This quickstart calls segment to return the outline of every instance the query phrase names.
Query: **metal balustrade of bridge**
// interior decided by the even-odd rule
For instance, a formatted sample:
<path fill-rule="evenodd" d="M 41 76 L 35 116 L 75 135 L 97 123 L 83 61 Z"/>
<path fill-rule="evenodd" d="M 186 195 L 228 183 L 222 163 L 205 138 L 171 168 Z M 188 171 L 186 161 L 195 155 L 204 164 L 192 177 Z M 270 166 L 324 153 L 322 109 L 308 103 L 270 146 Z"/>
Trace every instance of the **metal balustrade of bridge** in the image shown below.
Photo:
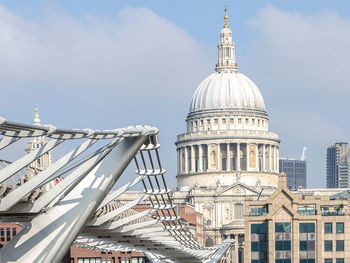
<path fill-rule="evenodd" d="M 159 153 L 158 130 L 152 127 L 140 126 L 111 130 L 95 130 L 59 129 L 51 125 L 30 125 L 12 122 L 0 117 L 0 150 L 4 150 L 17 141 L 44 135 L 48 140 L 43 145 L 13 162 L 0 159 L 0 220 L 6 222 L 21 222 L 25 228 L 0 250 L 0 262 L 60 262 L 71 245 L 105 251 L 115 251 L 136 250 L 144 252 L 151 262 L 217 262 L 224 261 L 229 248 L 233 244 L 233 240 L 227 240 L 215 247 L 204 247 L 196 242 L 186 226 L 182 224 L 164 177 L 165 171 L 161 164 Z M 77 146 L 43 170 L 35 169 L 35 176 L 27 178 L 24 170 L 43 155 L 64 144 L 75 140 Z M 116 189 L 112 189 L 130 162 L 134 162 L 136 173 L 128 183 Z M 121 202 L 117 198 L 138 184 L 142 185 L 144 192 L 131 202 Z M 140 212 L 133 209 L 137 204 L 148 204 L 148 209 Z M 50 184 L 49 188 L 43 186 L 55 181 L 60 178 L 59 183 Z"/>

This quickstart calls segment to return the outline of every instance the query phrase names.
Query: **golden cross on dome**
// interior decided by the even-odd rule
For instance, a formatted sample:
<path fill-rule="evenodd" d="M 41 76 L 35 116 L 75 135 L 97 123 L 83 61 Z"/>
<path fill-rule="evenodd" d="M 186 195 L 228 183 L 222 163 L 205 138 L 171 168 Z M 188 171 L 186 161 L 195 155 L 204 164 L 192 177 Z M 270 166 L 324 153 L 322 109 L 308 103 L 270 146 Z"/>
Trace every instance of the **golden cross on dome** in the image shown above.
<path fill-rule="evenodd" d="M 38 112 L 38 108 L 35 108 L 35 118 L 38 118 L 39 117 Z"/>
<path fill-rule="evenodd" d="M 224 24 L 224 28 L 229 28 L 228 19 L 227 11 L 227 7 L 225 4 L 225 9 Z"/>

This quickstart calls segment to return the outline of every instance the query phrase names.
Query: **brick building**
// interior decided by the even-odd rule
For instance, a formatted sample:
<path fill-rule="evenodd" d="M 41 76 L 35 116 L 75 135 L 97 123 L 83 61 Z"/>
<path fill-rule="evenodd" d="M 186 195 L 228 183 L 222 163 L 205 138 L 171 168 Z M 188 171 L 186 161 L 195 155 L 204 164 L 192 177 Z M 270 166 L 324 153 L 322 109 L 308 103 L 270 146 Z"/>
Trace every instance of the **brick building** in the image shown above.
<path fill-rule="evenodd" d="M 72 246 L 71 247 L 66 256 L 63 262 L 68 263 L 147 263 L 148 261 L 144 254 L 139 252 L 132 251 L 118 252 L 104 252 L 93 250 Z"/>
<path fill-rule="evenodd" d="M 62 262 L 67 263 L 147 263 L 148 261 L 143 253 L 134 251 L 116 252 L 106 252 L 73 246 L 71 246 Z M 182 223 L 187 226 L 194 237 L 199 243 L 203 244 L 203 235 L 202 214 L 196 212 L 193 206 L 186 204 L 181 204 L 176 207 L 178 216 L 182 217 Z M 4 246 L 9 241 L 24 228 L 20 225 L 11 223 L 0 223 L 0 247 Z M 149 205 L 145 204 L 146 205 L 138 205 L 132 208 L 137 211 L 143 211 L 149 209 Z"/>
<path fill-rule="evenodd" d="M 0 247 L 2 247 L 9 241 L 18 233 L 23 229 L 23 227 L 17 224 L 9 223 L 0 223 Z"/>
<path fill-rule="evenodd" d="M 145 263 L 149 262 L 143 253 L 134 251 L 116 252 L 106 252 L 83 248 L 79 247 L 71 246 L 65 257 L 62 259 L 62 263 Z M 11 223 L 0 223 L 0 247 L 2 247 L 9 241 L 18 233 L 24 228 L 20 225 Z"/>
<path fill-rule="evenodd" d="M 184 203 L 180 204 L 176 204 L 176 212 L 178 216 L 182 218 L 181 221 L 184 225 L 186 225 L 196 241 L 201 244 L 203 244 L 203 219 L 202 214 L 196 211 L 194 206 L 187 203 Z M 133 209 L 139 212 L 144 211 L 150 208 L 149 204 L 139 204 L 141 205 L 134 206 Z M 170 209 L 170 211 L 173 217 L 173 214 Z"/>

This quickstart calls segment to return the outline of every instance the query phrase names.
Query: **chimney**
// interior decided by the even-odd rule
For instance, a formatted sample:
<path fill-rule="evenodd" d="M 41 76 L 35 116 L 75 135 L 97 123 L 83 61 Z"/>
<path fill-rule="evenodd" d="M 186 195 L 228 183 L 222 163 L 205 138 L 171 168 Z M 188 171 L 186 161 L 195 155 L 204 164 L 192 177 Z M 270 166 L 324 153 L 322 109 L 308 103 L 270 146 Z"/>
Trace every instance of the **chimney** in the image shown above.
<path fill-rule="evenodd" d="M 283 172 L 282 171 L 279 175 L 278 182 L 278 188 L 286 188 L 287 186 L 287 177 L 285 173 Z"/>

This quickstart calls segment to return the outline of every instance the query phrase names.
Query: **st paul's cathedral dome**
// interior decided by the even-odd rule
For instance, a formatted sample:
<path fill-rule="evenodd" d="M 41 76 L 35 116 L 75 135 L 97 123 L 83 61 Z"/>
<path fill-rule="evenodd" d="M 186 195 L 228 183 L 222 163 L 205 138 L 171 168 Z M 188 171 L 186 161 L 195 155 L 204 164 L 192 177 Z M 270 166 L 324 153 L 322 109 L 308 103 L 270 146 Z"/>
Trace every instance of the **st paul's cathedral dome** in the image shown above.
<path fill-rule="evenodd" d="M 205 187 L 211 187 L 215 185 L 232 185 L 234 181 L 240 180 L 248 185 L 276 186 L 279 172 L 278 162 L 279 158 L 279 139 L 277 133 L 269 131 L 268 126 L 269 121 L 263 98 L 259 90 L 252 80 L 238 71 L 235 56 L 235 44 L 232 39 L 232 33 L 228 23 L 227 9 L 225 9 L 224 24 L 220 34 L 220 40 L 218 46 L 218 61 L 215 68 L 215 72 L 202 81 L 195 91 L 191 101 L 189 113 L 186 120 L 187 124 L 187 133 L 178 135 L 176 144 L 177 148 L 178 170 L 177 180 L 179 189 Z"/>

